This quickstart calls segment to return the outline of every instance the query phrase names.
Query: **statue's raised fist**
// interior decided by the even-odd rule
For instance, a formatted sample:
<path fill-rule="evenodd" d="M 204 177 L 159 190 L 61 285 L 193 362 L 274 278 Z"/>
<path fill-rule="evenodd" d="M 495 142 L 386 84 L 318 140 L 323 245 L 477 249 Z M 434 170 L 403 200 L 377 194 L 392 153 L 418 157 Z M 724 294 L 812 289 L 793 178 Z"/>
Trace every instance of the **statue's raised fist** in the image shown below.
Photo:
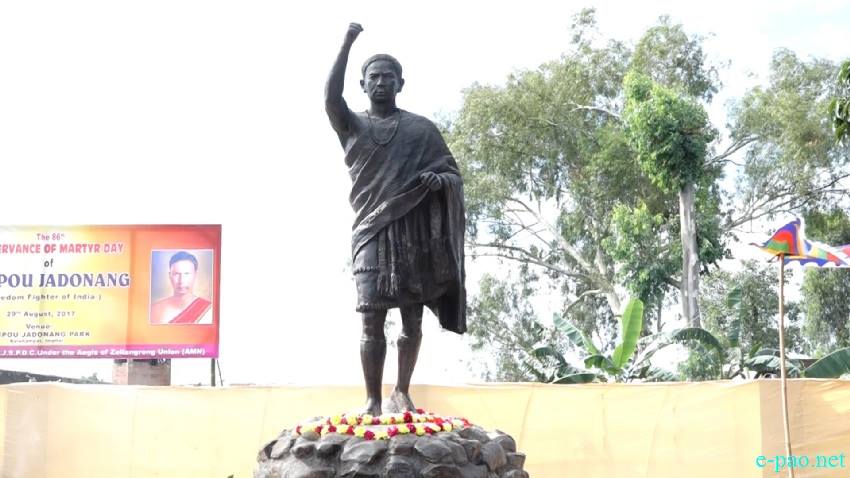
<path fill-rule="evenodd" d="M 363 26 L 358 23 L 353 22 L 349 24 L 348 29 L 346 33 L 346 40 L 353 41 L 356 39 L 359 34 L 363 31 Z"/>

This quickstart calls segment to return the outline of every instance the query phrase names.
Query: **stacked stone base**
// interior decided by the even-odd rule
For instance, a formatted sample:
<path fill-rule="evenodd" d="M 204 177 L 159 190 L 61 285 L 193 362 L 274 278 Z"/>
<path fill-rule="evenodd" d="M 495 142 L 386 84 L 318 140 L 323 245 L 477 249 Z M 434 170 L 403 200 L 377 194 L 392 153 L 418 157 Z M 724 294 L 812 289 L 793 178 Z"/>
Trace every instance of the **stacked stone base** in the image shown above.
<path fill-rule="evenodd" d="M 386 440 L 371 440 L 333 433 L 318 437 L 299 436 L 289 430 L 284 430 L 280 436 L 263 447 L 258 456 L 258 464 L 254 474 L 254 478 L 324 478 L 339 477 L 354 478 L 379 477 L 404 478 L 527 478 L 528 474 L 523 470 L 525 455 L 516 451 L 515 439 L 499 431 L 488 433 L 476 425 L 457 430 L 422 436 L 411 434 L 398 435 Z"/>

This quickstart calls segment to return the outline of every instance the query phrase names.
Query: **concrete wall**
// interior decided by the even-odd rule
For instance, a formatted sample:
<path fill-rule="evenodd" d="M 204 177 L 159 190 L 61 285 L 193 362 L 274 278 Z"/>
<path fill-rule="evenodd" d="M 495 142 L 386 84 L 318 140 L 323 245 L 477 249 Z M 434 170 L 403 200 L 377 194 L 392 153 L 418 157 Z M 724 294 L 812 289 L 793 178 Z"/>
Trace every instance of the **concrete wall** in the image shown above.
<path fill-rule="evenodd" d="M 463 416 L 488 429 L 498 428 L 513 435 L 527 456 L 527 469 L 533 478 L 580 477 L 781 477 L 770 467 L 757 467 L 757 456 L 784 455 L 778 381 L 767 380 L 745 383 L 601 384 L 576 385 L 500 384 L 456 387 L 415 385 L 411 391 L 419 406 L 444 415 Z M 360 386 L 200 388 L 48 384 L 31 383 L 0 386 L 0 434 L 0 469 L 4 478 L 195 477 L 251 477 L 258 449 L 281 431 L 306 418 L 349 411 L 362 404 L 363 392 Z M 794 379 L 789 384 L 794 455 L 808 455 L 813 464 L 817 455 L 831 456 L 850 452 L 850 382 Z M 846 467 L 797 469 L 797 478 L 850 476 Z"/>

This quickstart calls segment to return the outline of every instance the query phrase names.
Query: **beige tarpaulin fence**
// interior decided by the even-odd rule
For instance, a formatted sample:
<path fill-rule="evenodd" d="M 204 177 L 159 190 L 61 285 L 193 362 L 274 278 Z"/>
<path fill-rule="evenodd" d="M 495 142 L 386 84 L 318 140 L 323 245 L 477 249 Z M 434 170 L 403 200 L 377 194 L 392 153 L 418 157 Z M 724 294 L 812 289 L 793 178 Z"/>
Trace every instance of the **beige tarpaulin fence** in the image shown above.
<path fill-rule="evenodd" d="M 672 477 L 763 477 L 786 476 L 775 472 L 774 456 L 784 454 L 778 380 L 765 380 L 745 383 L 598 384 L 578 385 L 502 384 L 471 386 L 414 386 L 412 392 L 420 407 L 443 414 L 463 416 L 488 429 L 497 428 L 512 434 L 527 457 L 526 467 L 532 477 Z M 46 384 L 12 384 L 0 387 L 1 416 L 0 469 L 4 478 L 30 477 L 47 478 L 183 477 L 250 478 L 259 447 L 296 422 L 309 417 L 343 412 L 362 402 L 363 392 L 360 386 L 195 388 Z M 840 455 L 850 453 L 850 381 L 793 380 L 788 383 L 793 455 L 808 458 L 808 467 L 797 469 L 797 477 L 850 477 L 850 464 Z"/>

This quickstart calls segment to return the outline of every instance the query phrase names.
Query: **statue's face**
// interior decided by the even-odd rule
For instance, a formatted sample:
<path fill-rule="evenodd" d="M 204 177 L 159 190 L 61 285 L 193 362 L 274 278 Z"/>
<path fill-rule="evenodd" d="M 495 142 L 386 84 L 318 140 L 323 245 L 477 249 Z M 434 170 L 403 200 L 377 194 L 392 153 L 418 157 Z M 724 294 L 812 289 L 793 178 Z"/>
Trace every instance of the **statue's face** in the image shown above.
<path fill-rule="evenodd" d="M 393 101 L 396 95 L 401 89 L 404 83 L 403 79 L 399 78 L 391 62 L 384 60 L 379 60 L 371 63 L 367 68 L 363 80 L 361 80 L 361 86 L 372 102 L 379 103 L 383 103 Z"/>
<path fill-rule="evenodd" d="M 193 287 L 196 275 L 195 266 L 190 260 L 182 260 L 176 262 L 170 266 L 169 276 L 173 289 L 174 295 L 180 295 L 191 294 L 193 291 Z"/>

